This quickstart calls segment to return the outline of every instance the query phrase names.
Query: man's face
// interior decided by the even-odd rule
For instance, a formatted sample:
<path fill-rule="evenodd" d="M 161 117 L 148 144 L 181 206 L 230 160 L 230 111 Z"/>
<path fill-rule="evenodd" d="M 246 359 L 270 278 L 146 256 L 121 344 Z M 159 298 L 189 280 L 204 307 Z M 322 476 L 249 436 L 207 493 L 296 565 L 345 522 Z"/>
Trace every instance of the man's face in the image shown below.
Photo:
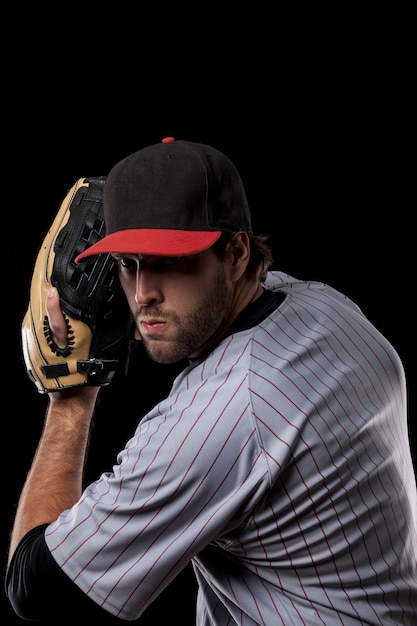
<path fill-rule="evenodd" d="M 118 263 L 120 280 L 136 324 L 136 337 L 142 340 L 150 357 L 157 362 L 166 364 L 177 362 L 185 358 L 198 356 L 214 336 L 220 333 L 231 311 L 233 296 L 233 285 L 227 261 L 221 261 L 211 249 L 191 256 L 180 257 L 113 254 Z"/>

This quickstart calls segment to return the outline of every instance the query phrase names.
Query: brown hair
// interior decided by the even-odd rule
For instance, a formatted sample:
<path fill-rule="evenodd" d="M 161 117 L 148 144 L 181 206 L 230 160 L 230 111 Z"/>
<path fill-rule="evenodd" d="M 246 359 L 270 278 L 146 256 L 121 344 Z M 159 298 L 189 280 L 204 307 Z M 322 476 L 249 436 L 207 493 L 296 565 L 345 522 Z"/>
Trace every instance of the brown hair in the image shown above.
<path fill-rule="evenodd" d="M 264 282 L 268 271 L 274 261 L 271 248 L 268 243 L 269 236 L 265 235 L 248 235 L 250 246 L 250 258 L 245 273 L 246 277 L 249 279 L 257 278 L 260 282 Z M 217 256 L 221 259 L 225 257 L 228 245 L 231 243 L 236 233 L 223 233 L 217 241 L 212 247 Z"/>

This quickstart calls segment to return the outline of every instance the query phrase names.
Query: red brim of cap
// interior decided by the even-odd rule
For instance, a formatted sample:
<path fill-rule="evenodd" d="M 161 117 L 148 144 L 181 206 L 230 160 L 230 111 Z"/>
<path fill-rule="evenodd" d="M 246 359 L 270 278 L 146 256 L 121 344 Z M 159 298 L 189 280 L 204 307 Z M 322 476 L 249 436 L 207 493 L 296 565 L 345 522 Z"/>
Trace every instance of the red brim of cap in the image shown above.
<path fill-rule="evenodd" d="M 111 233 L 78 255 L 75 259 L 76 264 L 87 257 L 104 253 L 117 253 L 166 256 L 187 256 L 201 252 L 211 247 L 220 237 L 222 231 L 195 231 L 152 229 L 130 229 Z"/>

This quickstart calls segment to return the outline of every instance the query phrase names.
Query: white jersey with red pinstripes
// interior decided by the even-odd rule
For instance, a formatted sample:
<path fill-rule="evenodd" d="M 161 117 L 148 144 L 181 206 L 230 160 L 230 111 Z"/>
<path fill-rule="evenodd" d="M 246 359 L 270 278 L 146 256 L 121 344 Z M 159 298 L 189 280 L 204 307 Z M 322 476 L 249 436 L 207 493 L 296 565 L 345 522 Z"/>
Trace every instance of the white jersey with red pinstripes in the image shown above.
<path fill-rule="evenodd" d="M 265 287 L 287 294 L 278 308 L 258 325 L 227 337 L 201 362 L 191 364 L 175 380 L 170 395 L 143 418 L 112 469 L 85 490 L 80 501 L 47 528 L 46 541 L 56 561 L 69 577 L 98 604 L 126 621 L 136 619 L 191 559 L 199 582 L 197 625 L 338 626 L 416 624 L 417 598 L 417 508 L 416 485 L 407 433 L 406 396 L 403 368 L 396 352 L 350 300 L 325 284 L 299 281 L 280 272 L 271 272 Z"/>

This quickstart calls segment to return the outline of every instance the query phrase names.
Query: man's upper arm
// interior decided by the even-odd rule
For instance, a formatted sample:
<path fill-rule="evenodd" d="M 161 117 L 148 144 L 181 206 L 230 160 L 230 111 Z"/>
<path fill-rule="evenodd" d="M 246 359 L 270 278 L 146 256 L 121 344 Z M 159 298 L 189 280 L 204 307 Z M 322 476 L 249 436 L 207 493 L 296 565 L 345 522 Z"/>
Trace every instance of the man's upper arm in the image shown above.
<path fill-rule="evenodd" d="M 23 619 L 32 620 L 66 619 L 72 615 L 77 616 L 99 616 L 107 613 L 97 605 L 77 587 L 60 568 L 52 556 L 43 536 L 47 524 L 35 528 L 25 535 L 15 550 L 6 575 L 5 584 L 5 592 L 16 614 Z"/>

